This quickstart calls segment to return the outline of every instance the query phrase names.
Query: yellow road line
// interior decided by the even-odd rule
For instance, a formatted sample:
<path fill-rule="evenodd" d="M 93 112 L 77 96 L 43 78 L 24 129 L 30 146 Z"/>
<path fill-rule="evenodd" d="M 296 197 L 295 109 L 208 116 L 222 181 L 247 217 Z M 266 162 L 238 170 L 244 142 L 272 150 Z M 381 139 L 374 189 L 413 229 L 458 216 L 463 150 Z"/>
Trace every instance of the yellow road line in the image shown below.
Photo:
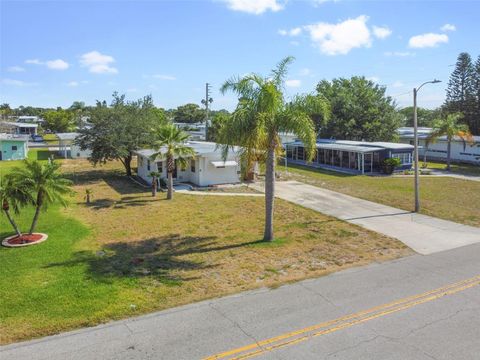
<path fill-rule="evenodd" d="M 245 359 L 254 357 L 266 352 L 282 347 L 289 346 L 307 340 L 313 337 L 324 335 L 330 333 L 383 316 L 410 308 L 436 299 L 462 291 L 480 284 L 480 275 L 471 278 L 423 293 L 405 298 L 342 317 L 281 335 L 245 346 L 204 358 L 204 360 L 226 359 L 235 360 Z M 320 331 L 315 330 L 325 329 Z M 333 327 L 330 326 L 337 325 Z"/>

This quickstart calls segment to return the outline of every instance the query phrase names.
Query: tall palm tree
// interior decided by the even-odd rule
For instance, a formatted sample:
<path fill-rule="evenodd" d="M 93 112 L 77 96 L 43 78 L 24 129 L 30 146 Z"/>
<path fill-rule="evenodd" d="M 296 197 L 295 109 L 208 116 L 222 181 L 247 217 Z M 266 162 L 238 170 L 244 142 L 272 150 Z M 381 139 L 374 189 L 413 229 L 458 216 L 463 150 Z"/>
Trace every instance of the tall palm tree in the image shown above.
<path fill-rule="evenodd" d="M 7 175 L 2 179 L 0 179 L 0 201 L 2 208 L 2 210 L 15 231 L 16 235 L 20 237 L 22 234 L 12 216 L 9 210 L 13 210 L 14 214 L 18 214 L 21 207 L 33 203 L 33 199 L 30 192 L 28 188 L 21 184 L 15 182 L 11 176 Z"/>
<path fill-rule="evenodd" d="M 154 136 L 155 140 L 154 144 L 154 148 L 157 152 L 150 157 L 154 160 L 159 157 L 166 159 L 167 165 L 167 199 L 173 199 L 173 173 L 175 169 L 176 163 L 184 167 L 187 166 L 188 160 L 195 157 L 195 150 L 186 143 L 189 137 L 187 133 L 178 128 L 173 124 L 171 123 L 161 126 L 154 130 Z"/>
<path fill-rule="evenodd" d="M 223 94 L 230 91 L 236 94 L 239 99 L 236 109 L 228 121 L 226 121 L 220 132 L 220 140 L 224 146 L 224 156 L 228 151 L 228 149 L 236 145 L 241 147 L 241 155 L 248 165 L 259 159 L 265 159 L 266 166 L 265 187 L 265 218 L 264 241 L 272 241 L 274 237 L 273 228 L 276 156 L 283 152 L 282 144 L 279 136 L 280 132 L 291 132 L 296 134 L 304 143 L 308 160 L 312 160 L 316 151 L 316 136 L 314 124 L 309 114 L 322 114 L 326 111 L 325 100 L 312 95 L 302 96 L 297 96 L 290 102 L 286 102 L 283 92 L 288 65 L 293 61 L 293 57 L 287 57 L 281 61 L 269 76 L 265 77 L 255 74 L 232 78 L 226 81 L 220 89 Z"/>
<path fill-rule="evenodd" d="M 464 116 L 460 113 L 456 113 L 452 114 L 449 114 L 445 117 L 436 120 L 433 125 L 432 132 L 426 140 L 430 143 L 434 143 L 439 137 L 443 136 L 447 136 L 447 165 L 446 170 L 450 172 L 451 154 L 451 144 L 452 140 L 456 137 L 460 138 L 463 142 L 465 147 L 467 142 L 468 143 L 472 144 L 474 141 L 472 134 L 469 130 L 468 125 L 459 123 L 460 119 Z"/>
<path fill-rule="evenodd" d="M 53 161 L 46 163 L 42 163 L 38 161 L 24 160 L 24 167 L 19 167 L 12 170 L 11 175 L 15 180 L 15 183 L 19 184 L 23 187 L 30 189 L 34 201 L 35 211 L 29 233 L 32 234 L 36 227 L 41 209 L 45 209 L 49 204 L 58 203 L 66 207 L 67 203 L 66 195 L 72 195 L 73 191 L 71 188 L 72 182 L 64 177 L 60 171 L 60 164 Z"/>

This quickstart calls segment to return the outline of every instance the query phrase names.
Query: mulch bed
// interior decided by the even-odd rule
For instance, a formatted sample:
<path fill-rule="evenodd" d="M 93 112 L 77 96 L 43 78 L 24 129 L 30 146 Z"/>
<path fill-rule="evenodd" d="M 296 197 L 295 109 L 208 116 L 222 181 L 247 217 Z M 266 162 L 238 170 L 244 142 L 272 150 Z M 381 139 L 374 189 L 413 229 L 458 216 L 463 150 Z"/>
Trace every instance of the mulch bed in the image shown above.
<path fill-rule="evenodd" d="M 15 235 L 7 238 L 2 241 L 2 245 L 4 246 L 11 247 L 16 247 L 32 245 L 37 243 L 46 240 L 47 236 L 46 234 L 38 233 L 35 233 L 31 234 L 23 234 L 20 236 Z"/>

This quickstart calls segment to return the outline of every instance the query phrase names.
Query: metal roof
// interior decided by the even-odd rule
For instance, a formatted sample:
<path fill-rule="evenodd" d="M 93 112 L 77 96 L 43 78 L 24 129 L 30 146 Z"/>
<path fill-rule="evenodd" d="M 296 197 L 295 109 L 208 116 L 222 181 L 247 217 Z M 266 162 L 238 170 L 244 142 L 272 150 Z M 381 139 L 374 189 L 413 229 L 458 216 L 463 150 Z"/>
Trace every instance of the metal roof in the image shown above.
<path fill-rule="evenodd" d="M 413 146 L 408 144 L 391 143 L 387 142 L 367 142 L 361 141 L 341 140 L 319 139 L 316 144 L 317 149 L 325 149 L 347 151 L 353 152 L 364 153 L 379 151 L 387 149 L 402 149 L 409 150 L 413 149 Z M 286 144 L 289 146 L 302 146 L 303 144 L 300 140 L 295 142 Z"/>
<path fill-rule="evenodd" d="M 74 140 L 79 134 L 75 132 L 71 132 L 69 133 L 57 133 L 55 134 L 58 139 L 62 141 L 67 140 Z"/>
<path fill-rule="evenodd" d="M 213 142 L 195 141 L 189 141 L 184 144 L 194 149 L 195 153 L 198 155 L 203 155 L 218 152 L 222 152 L 219 144 Z M 141 149 L 134 152 L 145 157 L 150 157 L 156 153 L 160 152 L 161 153 L 166 151 L 166 147 L 163 147 L 158 150 L 148 149 Z M 238 151 L 239 147 L 235 147 L 234 151 Z"/>
<path fill-rule="evenodd" d="M 17 122 L 1 122 L 5 125 L 7 125 L 15 127 L 32 128 L 37 128 L 38 126 L 38 124 L 27 123 Z"/>
<path fill-rule="evenodd" d="M 16 141 L 27 142 L 28 140 L 28 136 L 21 136 L 8 134 L 4 133 L 0 133 L 0 142 L 1 140 Z"/>

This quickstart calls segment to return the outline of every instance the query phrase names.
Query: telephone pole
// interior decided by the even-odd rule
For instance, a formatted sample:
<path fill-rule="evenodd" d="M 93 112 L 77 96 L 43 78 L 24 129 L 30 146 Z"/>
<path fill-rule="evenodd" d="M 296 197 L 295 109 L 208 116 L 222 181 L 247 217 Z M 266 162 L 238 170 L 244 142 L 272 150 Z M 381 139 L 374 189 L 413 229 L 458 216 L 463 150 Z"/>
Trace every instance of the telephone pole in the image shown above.
<path fill-rule="evenodd" d="M 206 112 L 205 121 L 205 139 L 207 142 L 208 138 L 209 116 L 209 104 L 213 102 L 213 98 L 210 97 L 210 93 L 211 85 L 208 83 L 206 83 L 205 90 L 205 99 L 202 99 L 201 103 L 206 106 L 205 107 Z"/>

